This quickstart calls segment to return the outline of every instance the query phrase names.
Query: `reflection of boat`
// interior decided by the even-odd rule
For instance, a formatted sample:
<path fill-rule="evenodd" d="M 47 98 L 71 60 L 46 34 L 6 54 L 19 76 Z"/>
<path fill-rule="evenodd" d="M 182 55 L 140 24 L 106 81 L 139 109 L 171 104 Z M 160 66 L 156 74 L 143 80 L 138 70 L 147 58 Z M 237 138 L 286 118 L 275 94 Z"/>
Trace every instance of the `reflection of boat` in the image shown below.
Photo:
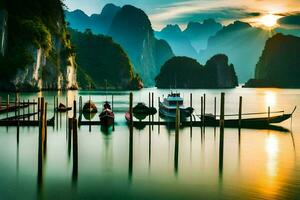
<path fill-rule="evenodd" d="M 292 116 L 296 109 L 296 106 L 291 114 L 282 114 L 274 116 L 266 117 L 247 118 L 241 119 L 241 127 L 248 128 L 255 128 L 266 127 L 272 124 L 280 123 L 292 117 Z M 215 118 L 213 115 L 205 115 L 205 125 L 210 126 L 218 126 L 220 122 L 220 120 Z M 224 126 L 227 127 L 239 127 L 239 119 L 225 119 L 224 122 Z M 246 115 L 251 115 L 251 113 L 249 114 L 243 114 Z"/>
<path fill-rule="evenodd" d="M 157 111 L 156 108 L 152 107 L 149 107 L 145 105 L 146 104 L 139 102 L 141 103 L 139 103 L 135 106 L 133 108 L 133 114 L 142 115 L 140 114 L 147 115 L 152 115 L 156 114 Z"/>
<path fill-rule="evenodd" d="M 105 126 L 109 126 L 113 124 L 114 122 L 114 114 L 111 109 L 111 107 L 109 103 L 109 102 L 106 101 L 103 106 L 103 109 L 99 116 L 101 124 Z"/>
<path fill-rule="evenodd" d="M 97 108 L 95 104 L 96 103 L 94 103 L 90 100 L 84 104 L 82 111 L 84 113 L 97 113 Z"/>
<path fill-rule="evenodd" d="M 184 107 L 183 103 L 183 99 L 184 98 L 180 97 L 180 93 L 173 93 L 172 91 L 171 95 L 170 93 L 166 99 L 165 97 L 163 102 L 159 102 L 159 111 L 161 115 L 168 118 L 175 119 L 176 117 L 176 112 L 177 104 L 180 110 L 180 118 L 183 119 L 190 117 L 194 110 L 192 107 Z"/>
<path fill-rule="evenodd" d="M 72 110 L 72 108 L 70 107 L 65 106 L 64 104 L 60 103 L 58 107 L 56 109 L 57 112 L 66 112 Z"/>

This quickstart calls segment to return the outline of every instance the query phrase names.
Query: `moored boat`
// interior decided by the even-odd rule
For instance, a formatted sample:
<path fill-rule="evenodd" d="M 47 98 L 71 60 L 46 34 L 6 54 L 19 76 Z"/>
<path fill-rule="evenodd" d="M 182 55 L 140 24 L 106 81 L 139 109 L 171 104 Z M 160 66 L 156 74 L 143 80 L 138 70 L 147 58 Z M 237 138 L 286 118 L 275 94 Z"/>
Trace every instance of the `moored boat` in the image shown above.
<path fill-rule="evenodd" d="M 94 103 L 90 100 L 84 104 L 82 111 L 84 113 L 97 113 L 98 111 L 96 106 L 95 103 Z"/>
<path fill-rule="evenodd" d="M 99 116 L 101 124 L 105 126 L 111 126 L 114 122 L 114 117 L 115 117 L 110 105 L 109 102 L 106 101 L 103 106 L 103 109 Z"/>
<path fill-rule="evenodd" d="M 157 111 L 155 107 L 149 107 L 145 105 L 145 103 L 140 102 L 135 106 L 133 108 L 133 114 L 138 114 L 149 115 L 153 115 L 157 113 Z"/>
<path fill-rule="evenodd" d="M 57 112 L 66 112 L 72 110 L 72 108 L 71 107 L 67 107 L 67 106 L 61 103 L 60 103 L 58 107 L 56 109 Z"/>
<path fill-rule="evenodd" d="M 163 102 L 159 102 L 159 111 L 160 115 L 171 119 L 175 119 L 176 117 L 176 113 L 177 105 L 180 111 L 180 116 L 181 120 L 183 120 L 191 116 L 194 110 L 192 107 L 184 107 L 184 100 L 180 95 L 180 93 L 173 93 L 173 92 L 170 94 L 165 98 L 164 98 Z"/>

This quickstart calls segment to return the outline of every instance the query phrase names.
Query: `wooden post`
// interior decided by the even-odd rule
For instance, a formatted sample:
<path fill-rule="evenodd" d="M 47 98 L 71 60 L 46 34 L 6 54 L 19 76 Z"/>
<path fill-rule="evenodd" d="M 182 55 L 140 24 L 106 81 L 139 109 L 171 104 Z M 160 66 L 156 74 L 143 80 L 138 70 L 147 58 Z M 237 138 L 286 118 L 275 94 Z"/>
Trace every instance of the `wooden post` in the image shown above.
<path fill-rule="evenodd" d="M 68 129 L 68 155 L 70 158 L 71 150 L 71 143 L 72 133 L 73 119 L 71 118 L 68 119 L 69 123 L 67 124 L 69 124 Z"/>
<path fill-rule="evenodd" d="M 270 115 L 270 106 L 268 106 L 268 123 L 269 125 Z"/>
<path fill-rule="evenodd" d="M 33 110 L 34 116 L 33 114 L 33 119 L 35 122 L 35 99 L 33 99 Z"/>
<path fill-rule="evenodd" d="M 130 126 L 133 126 L 133 106 L 132 108 L 133 104 L 133 94 L 131 91 L 130 93 L 129 107 L 130 121 Z"/>
<path fill-rule="evenodd" d="M 160 135 L 160 118 L 159 109 L 160 101 L 160 97 L 158 97 L 158 132 Z"/>
<path fill-rule="evenodd" d="M 40 97 L 38 97 L 37 111 L 38 115 L 38 120 L 40 120 L 40 100 L 41 102 Z"/>
<path fill-rule="evenodd" d="M 151 93 L 149 91 L 148 98 L 149 107 L 151 107 Z"/>
<path fill-rule="evenodd" d="M 45 103 L 44 110 L 44 114 L 43 118 L 44 122 L 43 121 L 44 127 L 44 155 L 46 155 L 47 145 L 47 103 Z"/>
<path fill-rule="evenodd" d="M 22 118 L 23 122 L 25 119 L 25 115 L 24 117 L 25 113 L 25 100 L 23 99 L 22 112 L 22 116 L 23 114 Z"/>
<path fill-rule="evenodd" d="M 217 110 L 216 106 L 217 102 L 216 103 L 217 100 L 215 96 L 214 98 L 214 117 L 216 120 L 216 110 Z"/>
<path fill-rule="evenodd" d="M 177 103 L 176 110 L 176 123 L 175 127 L 176 125 L 175 136 L 175 145 L 174 162 L 174 166 L 175 174 L 177 174 L 178 170 L 178 161 L 179 153 L 178 155 L 179 145 L 179 135 L 180 119 L 180 113 L 179 106 Z"/>
<path fill-rule="evenodd" d="M 54 96 L 54 104 L 53 108 L 54 107 L 53 111 L 55 114 L 56 110 L 56 96 Z"/>
<path fill-rule="evenodd" d="M 56 107 L 57 109 L 59 105 L 58 104 L 58 97 L 56 97 Z"/>
<path fill-rule="evenodd" d="M 201 126 L 203 126 L 203 98 L 201 95 Z"/>
<path fill-rule="evenodd" d="M 73 119 L 73 167 L 72 178 L 73 182 L 77 183 L 78 173 L 78 143 L 77 126 L 77 119 Z"/>
<path fill-rule="evenodd" d="M 8 119 L 8 115 L 10 104 L 10 98 L 8 94 L 7 99 L 7 117 Z"/>
<path fill-rule="evenodd" d="M 203 125 L 205 128 L 205 121 L 206 107 L 206 94 L 204 94 L 203 99 Z M 205 129 L 204 130 L 205 132 Z"/>
<path fill-rule="evenodd" d="M 73 118 L 75 119 L 77 117 L 76 114 L 77 111 L 76 106 L 76 100 L 74 100 L 73 103 Z"/>
<path fill-rule="evenodd" d="M 82 113 L 82 96 L 80 96 L 79 99 L 79 112 Z"/>
<path fill-rule="evenodd" d="M 240 96 L 239 101 L 239 130 L 241 127 L 242 123 L 241 119 L 242 121 L 242 96 Z"/>
<path fill-rule="evenodd" d="M 27 109 L 28 115 L 28 122 L 30 119 L 30 100 L 28 98 L 28 111 Z"/>
<path fill-rule="evenodd" d="M 111 102 L 112 107 L 111 108 L 113 112 L 114 109 L 114 95 L 112 93 L 112 104 Z"/>
<path fill-rule="evenodd" d="M 223 169 L 223 159 L 224 143 L 224 123 L 225 107 L 225 93 L 221 93 L 221 97 L 220 114 L 220 134 L 219 151 L 219 170 L 222 175 Z"/>

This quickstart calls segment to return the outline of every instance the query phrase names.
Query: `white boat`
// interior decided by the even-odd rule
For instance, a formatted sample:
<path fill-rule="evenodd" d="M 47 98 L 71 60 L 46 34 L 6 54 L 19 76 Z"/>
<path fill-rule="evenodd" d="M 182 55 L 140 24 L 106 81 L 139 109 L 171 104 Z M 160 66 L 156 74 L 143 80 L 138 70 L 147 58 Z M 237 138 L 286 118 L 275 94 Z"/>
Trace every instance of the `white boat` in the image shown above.
<path fill-rule="evenodd" d="M 173 93 L 172 91 L 172 93 L 167 96 L 167 97 L 163 99 L 163 102 L 159 102 L 159 109 L 160 115 L 161 115 L 168 118 L 174 119 L 176 118 L 176 114 L 177 104 L 180 110 L 180 118 L 183 119 L 190 117 L 194 110 L 192 107 L 184 107 L 184 100 L 181 96 L 180 98 L 180 93 Z"/>

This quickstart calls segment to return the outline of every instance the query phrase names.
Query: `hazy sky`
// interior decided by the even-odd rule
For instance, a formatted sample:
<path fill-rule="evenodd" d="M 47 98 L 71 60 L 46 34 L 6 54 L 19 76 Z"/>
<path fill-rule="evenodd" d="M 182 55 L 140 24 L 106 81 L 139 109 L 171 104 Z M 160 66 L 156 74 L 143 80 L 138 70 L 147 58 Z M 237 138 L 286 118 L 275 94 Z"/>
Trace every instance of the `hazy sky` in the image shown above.
<path fill-rule="evenodd" d="M 122 6 L 126 4 L 131 4 L 144 10 L 148 14 L 155 29 L 159 29 L 168 24 L 172 24 L 176 23 L 182 25 L 186 24 L 189 21 L 201 21 L 207 18 L 214 18 L 222 22 L 227 23 L 237 19 L 242 19 L 246 21 L 253 22 L 259 17 L 266 14 L 270 14 L 288 15 L 296 12 L 300 13 L 300 0 L 113 0 L 64 0 L 65 4 L 68 6 L 69 10 L 81 9 L 89 15 L 95 13 L 100 13 L 104 5 L 108 3 L 113 3 L 119 6 Z"/>

